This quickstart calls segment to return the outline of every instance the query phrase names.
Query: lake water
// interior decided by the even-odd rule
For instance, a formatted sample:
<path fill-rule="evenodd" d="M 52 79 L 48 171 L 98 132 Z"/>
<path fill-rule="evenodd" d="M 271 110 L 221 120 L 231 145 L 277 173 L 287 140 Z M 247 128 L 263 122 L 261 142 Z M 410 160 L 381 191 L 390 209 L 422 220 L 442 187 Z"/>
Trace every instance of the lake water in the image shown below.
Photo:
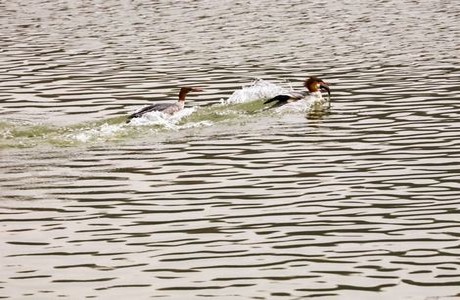
<path fill-rule="evenodd" d="M 0 197 L 0 299 L 397 299 L 460 299 L 460 46 L 460 6 L 453 0 L 226 1 L 68 0 L 10 0 L 0 2 Z M 319 115 L 264 110 L 263 100 L 284 90 L 302 89 L 303 79 L 315 74 L 331 84 L 332 110 Z M 199 86 L 205 91 L 189 94 L 185 111 L 169 120 L 155 114 L 127 125 L 125 116 L 150 103 L 175 101 L 180 86 Z"/>

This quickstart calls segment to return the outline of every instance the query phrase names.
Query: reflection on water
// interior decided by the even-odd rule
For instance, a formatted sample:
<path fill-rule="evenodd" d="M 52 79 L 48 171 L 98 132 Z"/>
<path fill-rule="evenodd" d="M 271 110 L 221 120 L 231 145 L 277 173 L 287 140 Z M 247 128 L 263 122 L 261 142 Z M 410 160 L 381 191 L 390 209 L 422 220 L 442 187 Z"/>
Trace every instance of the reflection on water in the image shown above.
<path fill-rule="evenodd" d="M 0 298 L 11 299 L 128 299 L 204 299 L 455 299 L 460 297 L 459 242 L 459 113 L 458 22 L 460 10 L 454 1 L 374 1 L 306 2 L 240 1 L 154 1 L 31 1 L 14 0 L 0 3 L 0 70 L 1 215 Z M 299 112 L 279 113 L 265 110 L 260 99 L 290 89 L 301 89 L 304 78 L 317 74 L 332 85 L 332 113 L 311 117 Z M 125 124 L 128 113 L 155 101 L 175 101 L 179 85 L 203 86 L 205 91 L 189 99 L 184 114 L 166 120 L 153 115 L 137 124 Z"/>

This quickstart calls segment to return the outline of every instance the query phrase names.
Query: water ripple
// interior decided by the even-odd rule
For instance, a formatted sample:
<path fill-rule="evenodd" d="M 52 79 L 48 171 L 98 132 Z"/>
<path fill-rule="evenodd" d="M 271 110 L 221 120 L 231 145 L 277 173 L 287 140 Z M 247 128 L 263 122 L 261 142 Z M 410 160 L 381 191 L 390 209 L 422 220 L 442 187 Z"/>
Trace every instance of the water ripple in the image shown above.
<path fill-rule="evenodd" d="M 1 26 L 0 73 L 0 142 L 2 178 L 0 184 L 2 241 L 1 252 L 0 299 L 98 298 L 227 299 L 455 299 L 460 297 L 459 260 L 459 131 L 458 5 L 452 1 L 276 2 L 220 2 L 203 0 L 190 2 L 106 1 L 79 2 L 40 0 L 32 3 L 15 0 L 0 3 Z M 302 89 L 302 81 L 311 74 L 323 77 L 332 88 L 332 111 L 326 114 L 278 113 L 265 111 L 261 100 L 285 91 Z M 135 124 L 125 124 L 127 114 L 156 101 L 173 101 L 182 85 L 202 86 L 206 90 L 187 100 L 187 110 L 172 119 L 155 113 Z"/>

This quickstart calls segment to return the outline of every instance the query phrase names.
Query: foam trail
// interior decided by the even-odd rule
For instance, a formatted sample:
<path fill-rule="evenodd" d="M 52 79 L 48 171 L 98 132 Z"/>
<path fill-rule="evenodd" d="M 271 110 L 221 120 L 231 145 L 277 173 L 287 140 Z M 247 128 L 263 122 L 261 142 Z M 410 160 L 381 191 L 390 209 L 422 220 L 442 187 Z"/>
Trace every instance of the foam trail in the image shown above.
<path fill-rule="evenodd" d="M 260 100 L 269 99 L 279 94 L 291 92 L 292 88 L 287 88 L 282 85 L 259 79 L 235 91 L 227 100 L 222 100 L 220 105 L 210 106 L 205 109 L 201 109 L 198 107 L 188 107 L 172 115 L 165 114 L 161 112 L 155 111 L 144 114 L 142 117 L 131 119 L 129 123 L 116 123 L 108 122 L 96 124 L 89 124 L 72 128 L 65 128 L 62 130 L 40 129 L 40 137 L 51 141 L 64 144 L 77 142 L 80 143 L 90 143 L 121 139 L 131 135 L 130 131 L 136 127 L 153 126 L 157 126 L 163 129 L 175 131 L 192 128 L 210 127 L 221 121 L 230 121 L 245 116 L 247 112 L 258 112 L 263 110 L 264 106 L 261 102 L 254 102 Z M 288 107 L 283 107 L 278 111 L 305 111 L 309 109 L 311 104 L 304 101 L 300 101 Z M 4 139 L 10 139 L 16 134 L 7 128 L 0 131 L 0 136 Z M 193 118 L 188 118 L 193 114 Z"/>
<path fill-rule="evenodd" d="M 176 124 L 181 121 L 185 117 L 190 115 L 197 109 L 193 108 L 185 108 L 171 116 L 158 111 L 155 111 L 147 113 L 138 118 L 134 118 L 130 120 L 129 125 L 138 126 L 148 126 L 157 125 L 162 126 L 166 128 L 174 130 L 178 130 L 178 126 Z"/>
<path fill-rule="evenodd" d="M 77 133 L 68 134 L 66 138 L 80 142 L 85 143 L 102 139 L 109 139 L 113 137 L 121 131 L 123 130 L 124 126 L 123 124 L 117 124 L 113 125 L 105 123 L 95 128 L 85 129 L 84 131 Z"/>

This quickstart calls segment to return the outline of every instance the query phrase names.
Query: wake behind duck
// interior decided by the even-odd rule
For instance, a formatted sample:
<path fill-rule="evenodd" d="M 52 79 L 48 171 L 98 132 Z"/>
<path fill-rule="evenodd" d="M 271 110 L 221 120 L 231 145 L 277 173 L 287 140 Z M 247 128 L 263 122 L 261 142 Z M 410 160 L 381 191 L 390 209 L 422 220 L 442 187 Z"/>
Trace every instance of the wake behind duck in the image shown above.
<path fill-rule="evenodd" d="M 129 115 L 127 122 L 131 125 L 159 125 L 171 129 L 177 129 L 183 127 L 194 126 L 188 123 L 212 124 L 214 122 L 219 122 L 235 119 L 235 116 L 253 115 L 267 110 L 271 110 L 279 113 L 286 112 L 316 113 L 321 112 L 328 111 L 330 107 L 331 92 L 328 84 L 318 77 L 313 76 L 304 81 L 305 91 L 294 91 L 291 87 L 287 88 L 282 85 L 259 79 L 246 86 L 234 91 L 226 100 L 222 99 L 216 103 L 208 103 L 202 106 L 198 106 L 184 107 L 186 95 L 190 92 L 203 91 L 199 88 L 185 87 L 180 89 L 179 96 L 179 101 L 175 103 L 159 103 L 147 106 Z M 323 98 L 323 92 L 327 92 L 328 96 Z M 273 104 L 270 106 L 265 106 L 265 104 Z"/>

